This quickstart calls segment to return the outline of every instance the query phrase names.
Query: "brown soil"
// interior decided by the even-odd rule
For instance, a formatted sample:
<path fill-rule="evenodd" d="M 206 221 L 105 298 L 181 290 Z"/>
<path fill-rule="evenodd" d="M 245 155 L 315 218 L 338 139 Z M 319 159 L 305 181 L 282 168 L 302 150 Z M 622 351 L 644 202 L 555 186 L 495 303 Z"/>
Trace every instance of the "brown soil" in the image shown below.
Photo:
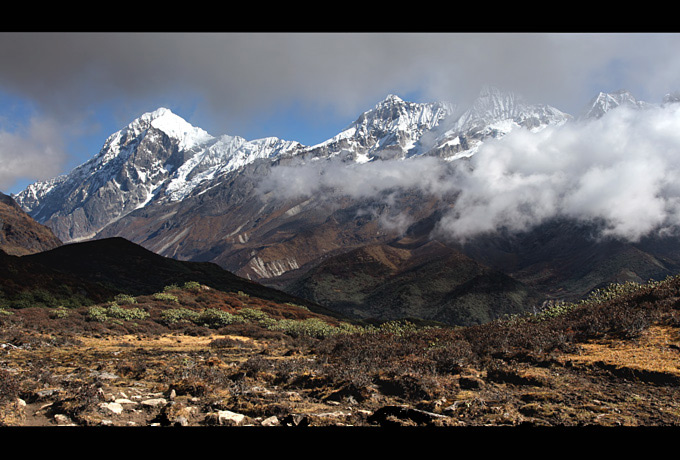
<path fill-rule="evenodd" d="M 59 315 L 49 309 L 22 309 L 0 315 L 0 425 L 9 426 L 284 426 L 335 426 L 373 427 L 388 426 L 452 427 L 507 426 L 677 426 L 680 422 L 680 334 L 676 300 L 680 278 L 658 287 L 673 296 L 651 299 L 651 290 L 577 310 L 553 320 L 497 323 L 468 328 L 386 328 L 371 332 L 314 337 L 267 329 L 259 323 L 242 323 L 213 328 L 183 322 L 171 327 L 158 322 L 159 313 L 171 307 L 149 297 L 139 297 L 135 306 L 151 313 L 146 320 L 95 322 L 86 319 L 86 308 Z M 292 305 L 277 305 L 249 297 L 209 291 L 175 293 L 185 305 L 223 305 L 223 311 L 238 312 L 241 307 L 256 308 L 284 319 L 324 318 Z"/>
<path fill-rule="evenodd" d="M 377 426 L 381 425 L 426 426 L 572 425 L 639 426 L 680 424 L 680 355 L 677 328 L 651 328 L 640 340 L 583 343 L 575 353 L 562 354 L 545 361 L 500 360 L 491 368 L 465 367 L 430 384 L 438 387 L 413 399 L 398 376 L 385 376 L 381 382 L 363 387 L 342 386 L 317 371 L 319 357 L 275 341 L 225 335 L 195 336 L 167 334 L 155 336 L 128 335 L 78 338 L 81 344 L 22 348 L 5 347 L 0 356 L 0 368 L 20 381 L 21 397 L 4 403 L 3 419 L 6 426 L 106 425 L 117 426 L 238 424 L 245 425 Z M 244 415 L 238 421 L 219 421 L 220 410 Z M 290 372 L 284 377 L 264 364 L 268 361 L 276 362 L 279 369 L 288 368 Z M 229 345 L 214 347 L 221 340 Z"/>

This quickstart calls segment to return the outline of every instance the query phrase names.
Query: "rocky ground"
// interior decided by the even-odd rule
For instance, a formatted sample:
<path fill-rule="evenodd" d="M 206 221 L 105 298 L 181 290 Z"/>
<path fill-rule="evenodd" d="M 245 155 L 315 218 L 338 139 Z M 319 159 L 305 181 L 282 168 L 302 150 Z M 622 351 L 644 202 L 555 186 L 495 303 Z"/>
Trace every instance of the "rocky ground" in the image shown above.
<path fill-rule="evenodd" d="M 251 321 L 210 327 L 186 321 L 161 324 L 158 313 L 169 310 L 159 299 L 140 298 L 134 307 L 151 313 L 146 319 L 95 319 L 90 308 L 70 309 L 28 308 L 0 313 L 0 420 L 3 427 L 108 426 L 120 427 L 147 426 L 367 427 L 402 426 L 426 427 L 529 426 L 677 426 L 680 422 L 680 346 L 677 281 L 650 301 L 648 292 L 632 295 L 593 316 L 592 310 L 605 308 L 603 303 L 569 313 L 570 320 L 510 321 L 469 328 L 416 328 L 408 323 L 396 323 L 366 332 L 315 334 L 297 333 Z M 616 325 L 611 322 L 623 303 L 629 314 Z M 190 293 L 175 293 L 188 306 Z M 592 330 L 598 319 L 607 317 L 609 322 Z"/>

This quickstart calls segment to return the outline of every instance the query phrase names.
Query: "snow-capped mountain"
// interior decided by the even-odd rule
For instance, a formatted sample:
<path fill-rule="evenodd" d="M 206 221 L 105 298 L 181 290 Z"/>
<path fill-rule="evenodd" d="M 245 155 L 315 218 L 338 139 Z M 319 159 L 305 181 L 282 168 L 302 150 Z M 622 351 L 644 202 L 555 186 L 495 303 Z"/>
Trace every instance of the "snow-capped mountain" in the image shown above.
<path fill-rule="evenodd" d="M 358 248 L 390 246 L 389 253 L 397 258 L 411 250 L 436 258 L 436 252 L 414 250 L 430 238 L 438 222 L 456 206 L 456 192 L 433 195 L 428 187 L 430 180 L 455 181 L 459 176 L 447 174 L 461 165 L 467 170 L 479 164 L 475 161 L 501 149 L 490 148 L 473 157 L 485 143 L 493 143 L 515 131 L 533 133 L 577 121 L 583 124 L 623 105 L 640 109 L 650 106 L 636 100 L 627 92 L 597 95 L 577 119 L 550 106 L 529 103 L 517 95 L 486 87 L 469 108 L 447 102 L 413 103 L 391 94 L 333 137 L 312 147 L 272 137 L 252 140 L 230 135 L 212 136 L 164 108 L 145 114 L 109 137 L 97 155 L 67 175 L 30 185 L 14 199 L 38 221 L 48 226 L 64 243 L 88 238 L 123 237 L 161 255 L 184 260 L 213 262 L 236 274 L 284 290 L 322 263 L 327 268 L 346 259 L 336 258 Z M 645 279 L 670 272 L 664 263 L 647 252 L 627 245 L 616 246 L 617 260 L 601 271 L 597 263 L 613 253 L 586 238 L 589 228 L 545 224 L 557 236 L 543 237 L 546 231 L 531 234 L 518 241 L 488 241 L 466 247 L 467 256 L 548 291 L 578 293 L 608 280 L 638 276 Z M 329 180 L 321 185 L 332 193 L 287 193 L 296 184 L 290 175 L 299 173 L 298 183 L 315 182 L 322 176 Z M 354 187 L 371 186 L 384 170 L 388 193 L 373 195 L 344 193 Z M 676 260 L 680 268 L 680 248 L 661 245 L 666 260 Z M 317 279 L 315 285 L 321 295 L 336 290 L 335 284 Z M 392 187 L 393 179 L 409 175 L 405 188 Z M 269 190 L 261 183 L 276 179 L 283 188 Z M 582 266 L 595 263 L 596 275 L 583 274 Z M 669 105 L 680 99 L 670 94 L 663 102 Z M 436 174 L 418 174 L 423 164 Z M 385 267 L 398 266 L 402 262 L 383 260 Z M 426 181 L 425 187 L 413 187 L 416 181 Z M 598 251 L 601 256 L 594 263 L 591 255 Z M 568 242 L 578 241 L 579 248 L 571 248 Z M 621 265 L 632 259 L 635 266 Z M 573 282 L 574 274 L 583 277 Z M 463 249 L 447 246 L 455 252 Z"/>
<path fill-rule="evenodd" d="M 615 108 L 621 106 L 625 106 L 638 109 L 644 109 L 652 105 L 643 101 L 638 101 L 628 90 L 619 90 L 612 93 L 606 93 L 600 92 L 586 105 L 579 116 L 579 120 L 584 120 L 600 118 L 605 114 Z"/>
<path fill-rule="evenodd" d="M 270 138 L 250 142 L 236 136 L 214 137 L 203 130 L 193 126 L 166 108 L 162 108 L 146 113 L 109 137 L 98 154 L 66 175 L 33 184 L 14 197 L 18 203 L 38 221 L 48 223 L 66 242 L 92 237 L 103 227 L 137 209 L 142 208 L 153 200 L 181 200 L 199 184 L 210 179 L 216 174 L 231 171 L 260 158 L 268 158 L 298 147 L 299 143 Z"/>
<path fill-rule="evenodd" d="M 67 242 L 115 233 L 142 244 L 151 233 L 156 239 L 151 249 L 174 257 L 191 258 L 200 253 L 205 258 L 224 257 L 224 241 L 245 242 L 254 237 L 253 231 L 245 232 L 249 221 L 267 222 L 274 227 L 272 219 L 290 218 L 311 205 L 309 200 L 291 204 L 291 209 L 280 215 L 275 207 L 258 204 L 261 197 L 255 195 L 256 179 L 244 175 L 246 170 L 254 177 L 292 159 L 301 162 L 335 159 L 357 165 L 392 159 L 405 160 L 416 157 L 431 156 L 451 160 L 472 156 L 486 140 L 499 138 L 516 129 L 538 130 L 569 122 L 573 117 L 550 106 L 530 104 L 517 95 L 486 87 L 470 107 L 462 108 L 451 102 L 417 103 L 405 101 L 395 95 L 389 95 L 335 136 L 320 144 L 309 146 L 272 137 L 252 140 L 230 135 L 214 136 L 196 127 L 164 108 L 143 115 L 109 137 L 98 154 L 66 175 L 33 184 L 13 198 L 39 222 L 49 226 L 62 241 Z M 213 215 L 228 216 L 237 208 L 251 213 L 233 217 L 234 223 L 224 227 L 225 235 L 200 236 L 205 248 L 182 242 L 193 233 L 183 224 L 170 224 L 160 216 L 183 214 L 188 219 L 197 212 L 189 203 L 191 197 L 212 196 L 208 191 L 219 192 L 221 208 L 209 211 Z M 633 98 L 622 91 L 610 97 L 601 95 L 590 104 L 590 113 L 601 113 Z M 281 273 L 301 264 L 286 259 L 286 268 L 262 269 L 268 262 L 252 254 L 248 258 L 252 267 L 260 267 L 258 277 Z M 141 214 L 146 214 L 143 231 L 139 225 Z M 190 252 L 183 252 L 180 247 L 192 248 Z M 255 173 L 258 164 L 265 168 Z"/>
<path fill-rule="evenodd" d="M 420 143 L 425 133 L 431 132 L 454 114 L 455 105 L 447 102 L 427 103 L 415 103 L 405 101 L 395 95 L 390 94 L 372 109 L 363 113 L 359 118 L 335 136 L 324 142 L 306 149 L 305 153 L 315 158 L 340 156 L 342 160 L 362 163 L 378 159 L 386 159 L 403 158 L 417 154 L 427 153 L 428 149 L 424 148 Z"/>
<path fill-rule="evenodd" d="M 499 137 L 520 126 L 533 129 L 564 122 L 569 116 L 551 107 L 529 105 L 513 94 L 486 88 L 471 108 L 458 115 L 455 104 L 446 102 L 426 103 L 407 102 L 391 94 L 371 109 L 360 115 L 356 121 L 331 139 L 314 146 L 305 146 L 295 141 L 286 141 L 272 137 L 250 141 L 232 135 L 212 136 L 164 108 L 143 115 L 109 137 L 98 154 L 66 175 L 31 185 L 13 198 L 38 221 L 49 225 L 63 241 L 72 241 L 92 237 L 108 224 L 153 202 L 169 202 L 178 201 L 226 174 L 261 159 L 277 160 L 282 158 L 325 159 L 338 157 L 345 161 L 361 163 L 382 159 L 400 159 L 423 155 L 456 158 L 471 155 L 481 142 L 488 137 Z"/>
<path fill-rule="evenodd" d="M 499 138 L 518 128 L 523 128 L 535 132 L 543 129 L 548 126 L 556 126 L 567 122 L 574 117 L 550 106 L 531 104 L 526 101 L 520 95 L 510 92 L 505 92 L 493 87 L 485 87 L 470 108 L 458 116 L 450 118 L 448 129 L 433 142 L 433 150 L 438 152 L 439 156 L 449 159 L 456 159 L 473 155 L 484 141 L 490 138 Z"/>

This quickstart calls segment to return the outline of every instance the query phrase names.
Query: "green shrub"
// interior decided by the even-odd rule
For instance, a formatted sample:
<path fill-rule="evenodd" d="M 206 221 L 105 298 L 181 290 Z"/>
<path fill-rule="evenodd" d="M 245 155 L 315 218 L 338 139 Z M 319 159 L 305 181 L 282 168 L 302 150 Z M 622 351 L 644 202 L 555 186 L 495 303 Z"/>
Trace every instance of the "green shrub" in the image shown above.
<path fill-rule="evenodd" d="M 274 325 L 277 321 L 271 317 L 261 310 L 256 309 L 252 308 L 243 308 L 238 311 L 237 315 L 241 317 L 248 322 L 253 322 L 258 324 L 263 327 L 268 327 Z"/>
<path fill-rule="evenodd" d="M 197 322 L 199 318 L 200 314 L 192 310 L 185 308 L 175 308 L 166 310 L 161 313 L 161 322 L 168 324 L 174 324 L 182 321 Z"/>
<path fill-rule="evenodd" d="M 140 308 L 123 308 L 114 302 L 112 302 L 108 307 L 98 306 L 93 306 L 88 309 L 88 318 L 93 321 L 104 322 L 110 320 L 132 321 L 145 319 L 149 317 L 149 313 Z"/>
<path fill-rule="evenodd" d="M 378 327 L 377 332 L 383 333 L 387 333 L 396 335 L 400 336 L 405 334 L 414 332 L 417 330 L 417 326 L 409 321 L 401 320 L 395 320 L 383 323 Z"/>
<path fill-rule="evenodd" d="M 245 318 L 217 309 L 206 309 L 199 314 L 195 321 L 197 324 L 213 328 L 217 328 L 233 324 L 246 322 Z"/>
<path fill-rule="evenodd" d="M 9 302 L 9 306 L 15 308 L 46 307 L 56 307 L 61 303 L 48 291 L 41 288 L 23 291 L 18 294 Z"/>
<path fill-rule="evenodd" d="M 336 327 L 337 333 L 342 334 L 361 334 L 366 332 L 366 328 L 348 323 L 342 322 Z"/>
<path fill-rule="evenodd" d="M 133 304 L 137 303 L 137 301 L 135 297 L 127 294 L 121 294 L 123 293 L 116 295 L 114 299 L 115 302 L 121 304 Z"/>
<path fill-rule="evenodd" d="M 294 337 L 302 336 L 303 335 L 318 338 L 324 338 L 332 335 L 339 334 L 339 329 L 317 318 L 309 318 L 302 320 L 282 319 L 269 326 L 268 329 L 285 333 Z"/>
<path fill-rule="evenodd" d="M 62 319 L 60 318 L 65 318 L 69 316 L 69 310 L 66 308 L 62 306 L 55 308 L 52 313 L 53 318 Z"/>
<path fill-rule="evenodd" d="M 109 317 L 126 321 L 139 320 L 145 319 L 149 317 L 149 313 L 144 310 L 140 308 L 124 308 L 120 307 L 116 302 L 112 302 L 106 310 L 106 313 Z"/>
<path fill-rule="evenodd" d="M 88 309 L 88 319 L 99 322 L 105 322 L 108 318 L 106 314 L 106 308 L 102 306 L 93 306 Z"/>
<path fill-rule="evenodd" d="M 290 302 L 286 302 L 285 305 L 289 306 L 294 307 L 308 311 L 310 311 L 308 307 Z"/>
<path fill-rule="evenodd" d="M 165 292 L 154 293 L 153 298 L 156 300 L 167 302 L 179 303 L 178 296 Z"/>
<path fill-rule="evenodd" d="M 202 285 L 199 283 L 195 281 L 189 281 L 184 284 L 182 288 L 185 290 L 194 291 L 198 291 L 202 289 Z"/>

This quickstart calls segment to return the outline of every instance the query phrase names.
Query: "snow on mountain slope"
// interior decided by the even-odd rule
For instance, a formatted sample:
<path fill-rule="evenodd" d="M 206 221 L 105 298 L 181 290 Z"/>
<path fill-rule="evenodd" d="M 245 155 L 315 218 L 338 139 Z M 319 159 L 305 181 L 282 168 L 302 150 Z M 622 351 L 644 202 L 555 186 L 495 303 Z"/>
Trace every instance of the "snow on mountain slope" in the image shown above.
<path fill-rule="evenodd" d="M 572 117 L 550 106 L 529 104 L 517 95 L 488 87 L 483 90 L 472 106 L 464 110 L 449 102 L 417 103 L 405 101 L 395 95 L 390 95 L 360 116 L 342 132 L 324 142 L 311 146 L 271 137 L 249 141 L 237 136 L 225 135 L 216 137 L 190 124 L 166 108 L 146 113 L 109 137 L 98 154 L 66 175 L 31 185 L 13 198 L 39 222 L 50 226 L 63 242 L 91 237 L 107 225 L 138 209 L 154 204 L 177 202 L 214 187 L 224 186 L 227 175 L 257 161 L 297 158 L 304 160 L 340 158 L 343 162 L 361 163 L 392 159 L 403 159 L 427 155 L 452 160 L 472 156 L 485 140 L 502 137 L 513 130 L 522 128 L 534 131 L 569 121 Z M 617 105 L 604 96 L 590 104 L 602 113 Z M 626 94 L 612 96 L 614 101 L 628 100 Z"/>
<path fill-rule="evenodd" d="M 515 129 L 524 128 L 534 132 L 539 131 L 548 126 L 560 125 L 572 119 L 572 116 L 562 112 L 555 108 L 545 105 L 530 104 L 517 94 L 509 92 L 504 92 L 492 87 L 485 87 L 469 109 L 464 112 L 457 118 L 452 120 L 447 130 L 436 139 L 434 149 L 441 152 L 440 156 L 452 160 L 473 155 L 484 140 L 491 138 L 499 138 L 504 136 Z"/>
<path fill-rule="evenodd" d="M 612 93 L 606 93 L 600 92 L 588 103 L 579 116 L 579 120 L 584 120 L 602 117 L 606 113 L 615 108 L 621 106 L 626 106 L 636 108 L 644 108 L 651 105 L 643 101 L 639 101 L 628 91 L 624 90 L 620 90 Z"/>
<path fill-rule="evenodd" d="M 302 145 L 297 142 L 285 141 L 272 137 L 248 141 L 243 138 L 236 136 L 223 135 L 206 145 L 197 153 L 177 168 L 175 172 L 168 181 L 165 192 L 169 201 L 180 201 L 191 193 L 201 184 L 214 178 L 219 175 L 233 171 L 254 161 L 261 158 L 270 158 L 293 151 Z"/>
<path fill-rule="evenodd" d="M 373 108 L 365 112 L 356 120 L 334 137 L 303 150 L 301 154 L 311 154 L 313 158 L 341 156 L 343 160 L 361 163 L 379 159 L 403 158 L 411 155 L 418 151 L 418 143 L 425 133 L 432 131 L 444 120 L 454 113 L 455 105 L 447 102 L 425 103 L 416 103 L 404 101 L 396 95 L 390 94 Z"/>
<path fill-rule="evenodd" d="M 49 223 L 65 242 L 90 237 L 104 226 L 155 200 L 177 201 L 187 196 L 200 184 L 213 178 L 216 174 L 231 171 L 260 158 L 268 158 L 298 147 L 299 143 L 270 138 L 247 141 L 241 137 L 227 136 L 215 137 L 193 126 L 166 108 L 162 108 L 146 113 L 109 137 L 98 154 L 66 175 L 47 181 L 34 183 L 15 196 L 16 201 L 39 222 Z"/>

